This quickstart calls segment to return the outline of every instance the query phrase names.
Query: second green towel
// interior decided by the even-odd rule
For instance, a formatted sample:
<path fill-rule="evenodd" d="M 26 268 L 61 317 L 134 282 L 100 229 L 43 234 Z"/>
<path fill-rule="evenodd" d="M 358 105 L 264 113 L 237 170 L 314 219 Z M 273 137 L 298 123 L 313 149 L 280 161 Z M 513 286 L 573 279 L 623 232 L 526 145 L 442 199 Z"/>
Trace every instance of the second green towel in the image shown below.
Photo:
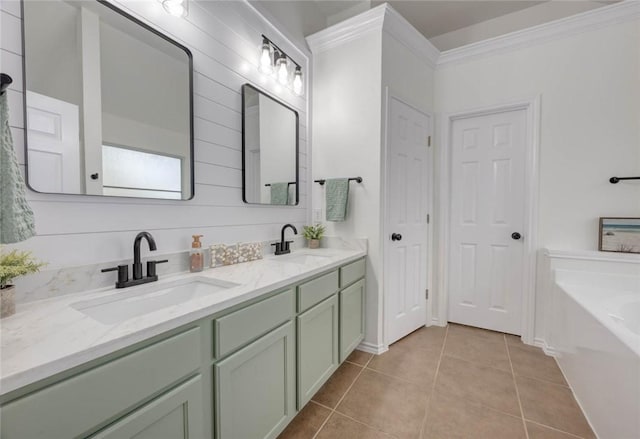
<path fill-rule="evenodd" d="M 343 178 L 339 179 L 326 179 L 326 221 L 345 221 L 347 214 L 349 187 L 349 182 L 347 178 Z"/>

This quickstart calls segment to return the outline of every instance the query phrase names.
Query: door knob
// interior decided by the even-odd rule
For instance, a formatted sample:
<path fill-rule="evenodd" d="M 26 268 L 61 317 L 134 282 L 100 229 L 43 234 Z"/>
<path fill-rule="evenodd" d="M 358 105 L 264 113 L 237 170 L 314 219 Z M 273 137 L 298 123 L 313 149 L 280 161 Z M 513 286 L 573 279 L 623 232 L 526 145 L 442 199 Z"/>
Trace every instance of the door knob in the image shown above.
<path fill-rule="evenodd" d="M 520 240 L 522 237 L 521 233 L 515 232 L 511 234 L 512 239 L 516 240 Z"/>
<path fill-rule="evenodd" d="M 398 233 L 392 233 L 391 238 L 392 241 L 400 241 L 402 239 L 402 235 Z"/>

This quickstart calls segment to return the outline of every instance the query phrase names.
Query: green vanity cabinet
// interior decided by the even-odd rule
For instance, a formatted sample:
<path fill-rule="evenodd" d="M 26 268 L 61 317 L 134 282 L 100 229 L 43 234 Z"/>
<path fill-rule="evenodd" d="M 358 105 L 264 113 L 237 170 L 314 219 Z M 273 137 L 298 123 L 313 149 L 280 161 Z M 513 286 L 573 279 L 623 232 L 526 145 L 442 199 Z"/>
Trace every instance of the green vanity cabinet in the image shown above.
<path fill-rule="evenodd" d="M 360 342 L 364 333 L 365 262 L 363 258 L 235 305 L 227 309 L 132 345 L 0 397 L 0 438 L 5 439 L 58 439 L 79 438 L 124 439 L 275 439 Z"/>
<path fill-rule="evenodd" d="M 217 439 L 264 439 L 277 437 L 296 414 L 295 399 L 295 333 L 293 323 L 288 322 L 214 365 L 215 391 L 216 435 Z"/>
<path fill-rule="evenodd" d="M 154 400 L 97 434 L 90 437 L 94 439 L 201 439 L 204 435 L 203 428 L 202 383 L 201 376 L 197 376 Z"/>
<path fill-rule="evenodd" d="M 297 317 L 298 377 L 298 410 L 302 408 L 320 388 L 339 366 L 339 313 L 337 296 L 335 294 Z"/>
<path fill-rule="evenodd" d="M 110 356 L 103 364 L 16 399 L 1 407 L 0 436 L 4 439 L 56 439 L 86 437 L 124 416 L 132 413 L 149 400 L 192 375 L 199 369 L 201 361 L 199 328 L 195 327 L 152 344 L 117 358 Z M 194 419 L 198 419 L 198 407 L 194 405 L 192 415 Z"/>
<path fill-rule="evenodd" d="M 343 362 L 348 356 L 360 343 L 364 338 L 364 315 L 365 293 L 365 283 L 363 278 L 352 285 L 339 292 L 340 318 L 340 362 Z"/>

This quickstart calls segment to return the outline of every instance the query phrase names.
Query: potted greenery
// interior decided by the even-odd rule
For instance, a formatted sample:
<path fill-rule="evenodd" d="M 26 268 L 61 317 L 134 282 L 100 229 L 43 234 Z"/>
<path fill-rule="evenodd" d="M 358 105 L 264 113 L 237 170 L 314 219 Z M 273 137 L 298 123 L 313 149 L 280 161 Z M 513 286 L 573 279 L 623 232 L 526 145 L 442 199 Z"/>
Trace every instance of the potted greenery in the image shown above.
<path fill-rule="evenodd" d="M 0 318 L 9 316 L 15 313 L 15 287 L 10 284 L 14 278 L 28 274 L 38 272 L 40 268 L 46 264 L 40 262 L 34 259 L 30 252 L 21 252 L 15 249 L 4 254 L 0 248 Z"/>
<path fill-rule="evenodd" d="M 312 249 L 319 248 L 320 244 L 320 240 L 325 232 L 325 227 L 320 224 L 309 226 L 304 226 L 303 236 L 308 240 L 308 247 Z"/>

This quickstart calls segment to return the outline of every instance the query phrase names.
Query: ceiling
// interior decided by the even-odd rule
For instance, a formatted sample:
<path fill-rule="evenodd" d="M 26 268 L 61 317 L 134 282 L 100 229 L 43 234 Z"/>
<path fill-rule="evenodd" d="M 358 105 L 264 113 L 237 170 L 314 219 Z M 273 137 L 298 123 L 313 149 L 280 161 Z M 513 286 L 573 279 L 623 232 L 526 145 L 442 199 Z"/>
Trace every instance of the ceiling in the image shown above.
<path fill-rule="evenodd" d="M 445 50 L 491 37 L 540 24 L 615 2 L 606 0 L 593 1 L 581 0 L 554 1 L 504 0 L 390 0 L 386 1 L 419 31 L 440 49 Z M 386 2 L 379 0 L 249 0 L 254 4 L 259 3 L 262 9 L 266 9 L 282 26 L 295 28 L 296 33 L 306 36 Z"/>
<path fill-rule="evenodd" d="M 433 1 L 416 1 L 399 0 L 387 2 L 426 37 L 430 38 L 501 16 L 515 12 L 543 3 L 542 1 Z M 383 1 L 374 1 L 371 6 L 376 6 L 385 2 Z"/>

